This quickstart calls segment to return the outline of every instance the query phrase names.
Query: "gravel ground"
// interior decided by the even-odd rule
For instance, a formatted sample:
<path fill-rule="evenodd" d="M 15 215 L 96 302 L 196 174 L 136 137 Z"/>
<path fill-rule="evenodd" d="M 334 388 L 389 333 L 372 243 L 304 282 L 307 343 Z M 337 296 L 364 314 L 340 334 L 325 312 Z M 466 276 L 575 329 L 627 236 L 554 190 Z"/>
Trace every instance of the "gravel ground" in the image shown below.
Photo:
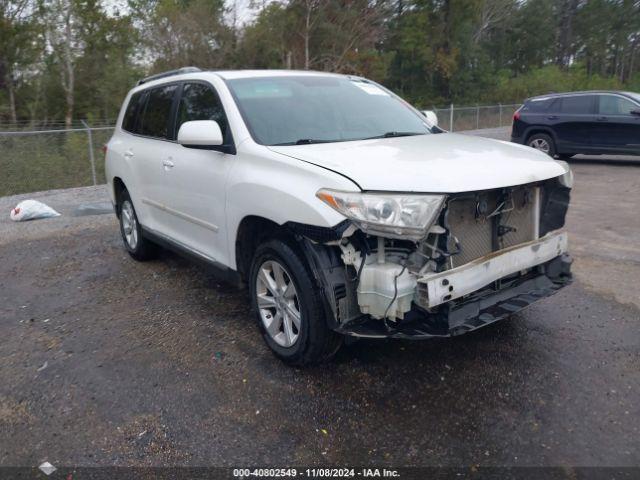
<path fill-rule="evenodd" d="M 640 464 L 640 293 L 640 215 L 640 167 L 631 164 L 574 163 L 576 182 L 568 224 L 575 261 L 576 283 L 506 321 L 458 338 L 420 342 L 362 341 L 343 349 L 332 364 L 306 369 L 286 368 L 267 351 L 249 314 L 246 293 L 221 284 L 214 277 L 169 252 L 151 263 L 136 263 L 124 252 L 114 215 L 76 216 L 80 205 L 102 206 L 108 201 L 104 187 L 31 194 L 64 214 L 57 218 L 17 224 L 7 221 L 7 212 L 19 198 L 0 198 L 0 297 L 0 465 L 37 465 L 46 460 L 55 465 L 225 466 L 254 465 L 385 465 L 636 466 Z"/>

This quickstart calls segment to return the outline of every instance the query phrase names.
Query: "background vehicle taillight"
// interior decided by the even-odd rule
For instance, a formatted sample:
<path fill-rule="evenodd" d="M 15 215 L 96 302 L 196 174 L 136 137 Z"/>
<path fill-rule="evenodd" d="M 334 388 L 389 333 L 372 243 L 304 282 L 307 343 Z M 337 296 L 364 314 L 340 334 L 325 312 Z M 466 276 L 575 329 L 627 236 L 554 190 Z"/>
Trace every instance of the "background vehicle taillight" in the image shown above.
<path fill-rule="evenodd" d="M 102 151 L 104 155 L 105 160 L 106 159 L 107 149 L 107 144 L 104 144 L 102 147 Z"/>
<path fill-rule="evenodd" d="M 516 121 L 520 119 L 520 111 L 516 111 L 513 116 L 513 120 Z"/>

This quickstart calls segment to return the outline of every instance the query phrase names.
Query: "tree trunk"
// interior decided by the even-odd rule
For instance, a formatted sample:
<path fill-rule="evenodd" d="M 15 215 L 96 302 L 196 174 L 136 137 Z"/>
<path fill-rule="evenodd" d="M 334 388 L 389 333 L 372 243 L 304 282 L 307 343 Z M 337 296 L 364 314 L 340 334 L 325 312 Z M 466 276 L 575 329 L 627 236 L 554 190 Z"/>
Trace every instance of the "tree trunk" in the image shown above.
<path fill-rule="evenodd" d="M 66 101 L 67 107 L 65 115 L 65 128 L 70 129 L 72 125 L 74 105 L 74 96 L 72 91 L 68 91 L 66 95 Z"/>
<path fill-rule="evenodd" d="M 579 0 L 564 0 L 560 7 L 560 21 L 557 27 L 556 42 L 556 47 L 557 51 L 556 58 L 556 63 L 560 66 L 564 68 L 568 67 L 571 61 L 573 41 L 573 22 L 578 10 Z"/>
<path fill-rule="evenodd" d="M 310 63 L 309 58 L 309 46 L 310 28 L 311 6 L 309 1 L 307 1 L 307 6 L 305 20 L 304 46 L 304 69 L 309 70 Z"/>
<path fill-rule="evenodd" d="M 8 93 L 10 110 L 11 120 L 15 125 L 17 122 L 17 117 L 15 95 L 15 87 L 12 76 L 11 74 L 7 74 L 6 82 Z"/>
<path fill-rule="evenodd" d="M 34 101 L 30 103 L 29 109 L 30 115 L 30 120 L 29 122 L 32 127 L 36 124 L 36 120 L 42 95 L 42 82 L 41 77 L 38 77 L 35 84 L 35 88 L 36 88 L 35 92 Z"/>
<path fill-rule="evenodd" d="M 75 74 L 73 62 L 71 20 L 71 13 L 69 12 L 66 17 L 65 26 L 64 54 L 63 86 L 66 96 L 66 104 L 65 125 L 67 129 L 71 128 L 72 124 L 74 108 L 74 94 Z"/>

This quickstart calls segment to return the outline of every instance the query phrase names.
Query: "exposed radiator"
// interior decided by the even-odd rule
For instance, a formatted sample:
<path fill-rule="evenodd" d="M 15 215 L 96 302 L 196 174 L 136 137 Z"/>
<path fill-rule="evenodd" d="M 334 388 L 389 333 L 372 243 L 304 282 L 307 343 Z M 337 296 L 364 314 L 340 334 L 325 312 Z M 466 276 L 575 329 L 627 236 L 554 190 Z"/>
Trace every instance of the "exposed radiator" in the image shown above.
<path fill-rule="evenodd" d="M 449 252 L 458 252 L 450 257 L 450 268 L 457 267 L 501 249 L 530 241 L 538 237 L 539 207 L 539 188 L 528 186 L 513 188 L 506 197 L 501 191 L 484 192 L 471 196 L 454 197 L 448 201 L 446 222 L 452 233 L 448 240 L 447 248 Z"/>

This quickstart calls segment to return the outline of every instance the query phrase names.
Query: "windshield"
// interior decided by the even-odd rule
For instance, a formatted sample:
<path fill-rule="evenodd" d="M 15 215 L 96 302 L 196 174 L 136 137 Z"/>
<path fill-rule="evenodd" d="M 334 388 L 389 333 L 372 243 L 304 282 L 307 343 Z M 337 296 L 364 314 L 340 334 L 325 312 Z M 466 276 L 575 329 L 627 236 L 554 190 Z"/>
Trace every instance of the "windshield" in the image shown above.
<path fill-rule="evenodd" d="M 280 77 L 246 78 L 228 80 L 227 83 L 256 142 L 265 145 L 288 145 L 344 141 L 410 135 L 420 135 L 429 133 L 429 127 L 424 119 L 401 100 L 371 82 L 343 77 L 321 76 L 284 76 Z"/>

